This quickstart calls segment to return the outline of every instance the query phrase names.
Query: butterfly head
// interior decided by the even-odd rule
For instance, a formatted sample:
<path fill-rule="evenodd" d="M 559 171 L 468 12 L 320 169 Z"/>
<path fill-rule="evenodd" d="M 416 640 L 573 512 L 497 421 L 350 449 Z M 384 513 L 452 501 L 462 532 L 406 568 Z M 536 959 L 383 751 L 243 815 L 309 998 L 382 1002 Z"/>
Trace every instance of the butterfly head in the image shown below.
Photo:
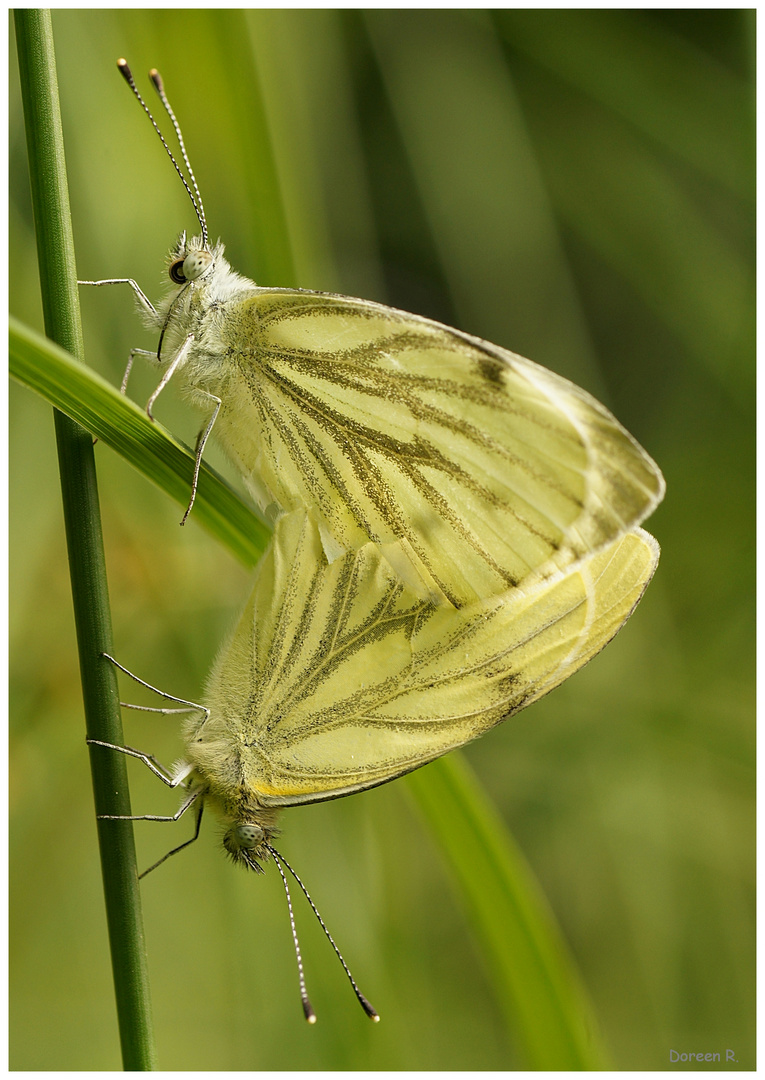
<path fill-rule="evenodd" d="M 224 835 L 223 842 L 224 848 L 234 861 L 258 872 L 264 872 L 261 864 L 269 858 L 270 846 L 269 841 L 273 839 L 279 831 L 271 825 L 250 819 L 238 822 L 230 826 Z"/>
<path fill-rule="evenodd" d="M 229 301 L 255 290 L 255 284 L 233 271 L 224 255 L 224 245 L 220 242 L 210 246 L 201 235 L 188 237 L 184 231 L 169 252 L 166 263 L 168 276 L 173 287 L 158 308 L 163 318 L 163 324 L 167 324 L 172 314 L 180 320 L 179 332 L 184 333 L 187 329 L 184 319 L 193 312 L 202 313 L 212 305 Z"/>
<path fill-rule="evenodd" d="M 215 264 L 215 257 L 222 252 L 222 245 L 217 245 L 211 252 L 202 236 L 187 238 L 186 233 L 182 232 L 174 248 L 170 252 L 168 260 L 168 275 L 173 283 L 181 286 L 191 282 L 200 281 L 211 274 Z"/>

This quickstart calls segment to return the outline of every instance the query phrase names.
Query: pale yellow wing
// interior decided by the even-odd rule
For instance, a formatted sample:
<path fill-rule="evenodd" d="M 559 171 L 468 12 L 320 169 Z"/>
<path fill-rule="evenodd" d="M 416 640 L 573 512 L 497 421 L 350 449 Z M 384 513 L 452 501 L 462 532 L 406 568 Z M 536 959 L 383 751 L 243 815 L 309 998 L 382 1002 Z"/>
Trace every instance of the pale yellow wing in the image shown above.
<path fill-rule="evenodd" d="M 663 497 L 663 479 L 655 463 L 602 405 L 572 383 L 512 353 L 436 323 L 377 304 L 335 295 L 251 287 L 242 299 L 210 312 L 210 338 L 200 331 L 199 352 L 180 374 L 188 386 L 216 394 L 224 403 L 215 428 L 263 509 L 273 502 L 283 509 L 314 508 L 329 559 L 373 539 L 399 574 L 424 597 L 458 606 L 507 591 L 543 566 L 545 573 L 568 565 L 638 526 Z"/>
<path fill-rule="evenodd" d="M 263 806 L 291 805 L 344 795 L 390 780 L 471 740 L 559 684 L 596 654 L 626 621 L 650 580 L 658 559 L 658 544 L 642 529 L 627 534 L 606 549 L 542 582 L 508 591 L 505 596 L 459 610 L 426 604 L 398 580 L 376 546 L 369 543 L 328 565 L 317 527 L 306 512 L 297 511 L 279 519 L 271 548 L 260 565 L 256 587 L 232 637 L 220 655 L 209 684 L 210 719 L 188 732 L 188 756 L 215 795 L 231 806 L 239 783 Z"/>

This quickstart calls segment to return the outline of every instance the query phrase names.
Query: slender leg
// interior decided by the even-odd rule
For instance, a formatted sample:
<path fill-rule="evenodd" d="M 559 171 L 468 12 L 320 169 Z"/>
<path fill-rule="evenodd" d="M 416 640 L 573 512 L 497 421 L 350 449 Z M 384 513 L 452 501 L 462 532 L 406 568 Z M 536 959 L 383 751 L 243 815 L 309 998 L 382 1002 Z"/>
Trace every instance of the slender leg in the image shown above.
<path fill-rule="evenodd" d="M 157 314 L 156 310 L 138 285 L 133 279 L 127 278 L 121 279 L 107 279 L 95 281 L 85 280 L 78 280 L 78 284 L 98 287 L 107 285 L 120 284 L 128 284 L 133 290 L 140 303 L 149 314 L 156 318 Z"/>
<path fill-rule="evenodd" d="M 173 789 L 181 785 L 186 781 L 193 770 L 193 766 L 187 763 L 175 774 L 160 763 L 151 755 L 142 752 L 130 747 L 118 745 L 95 739 L 86 739 L 87 744 L 101 746 L 141 760 L 150 770 L 156 776 L 169 787 Z M 182 811 L 175 816 L 155 820 L 177 820 Z M 139 820 L 130 815 L 129 820 Z"/>
<path fill-rule="evenodd" d="M 188 707 L 183 709 L 156 709 L 149 707 L 145 709 L 140 706 L 131 705 L 123 706 L 143 711 L 155 711 L 167 714 L 184 713 L 190 711 L 199 711 L 209 718 L 209 710 L 204 706 L 170 694 L 157 688 L 138 677 L 108 654 L 104 652 L 101 655 L 134 681 L 155 693 L 161 697 Z"/>
<path fill-rule="evenodd" d="M 130 351 L 128 362 L 120 388 L 120 394 L 126 394 L 128 381 L 136 355 L 141 356 L 154 362 L 157 362 L 157 356 L 155 352 L 138 348 L 136 348 Z"/>
<path fill-rule="evenodd" d="M 144 820 L 166 822 L 177 821 L 196 801 L 197 807 L 194 835 L 188 840 L 177 846 L 139 875 L 139 880 L 160 865 L 169 857 L 177 853 L 199 838 L 204 804 L 204 788 L 198 787 L 190 790 L 177 812 L 173 815 L 99 815 L 99 820 L 128 820 L 133 821 Z M 194 769 L 188 763 L 174 776 L 151 756 L 127 747 L 122 747 L 98 740 L 87 739 L 88 744 L 102 746 L 136 758 L 144 762 L 151 771 L 169 787 L 174 788 L 182 784 Z"/>
<path fill-rule="evenodd" d="M 155 869 L 169 858 L 185 848 L 198 839 L 200 833 L 201 823 L 204 806 L 204 801 L 203 799 L 198 802 L 194 835 L 189 839 L 170 851 L 151 866 L 139 875 L 139 880 Z"/>
<path fill-rule="evenodd" d="M 215 404 L 212 417 L 198 438 L 190 501 L 181 521 L 181 525 L 185 524 L 195 501 L 204 448 L 221 408 L 221 400 L 212 394 L 208 395 Z M 146 410 L 148 417 L 153 420 L 153 407 L 160 394 L 179 367 L 185 360 L 194 340 L 194 335 L 190 333 L 163 374 L 159 384 L 148 400 Z M 79 280 L 80 285 L 100 286 L 116 284 L 129 284 L 142 306 L 153 318 L 158 318 L 157 311 L 134 280 L 129 278 L 107 279 L 96 281 Z M 120 392 L 125 395 L 135 356 L 142 356 L 154 361 L 160 360 L 159 354 L 167 322 L 163 328 L 157 354 L 141 349 L 131 350 L 127 366 L 121 383 Z"/>
<path fill-rule="evenodd" d="M 194 471 L 192 485 L 191 498 L 180 524 L 184 525 L 191 511 L 195 500 L 204 449 L 220 410 L 222 403 L 221 399 L 211 394 L 206 394 L 215 403 L 213 413 L 208 423 L 199 436 L 197 442 Z"/>
<path fill-rule="evenodd" d="M 181 364 L 185 361 L 194 339 L 194 334 L 190 333 L 187 337 L 163 375 L 159 384 L 148 400 L 146 407 L 146 412 L 150 419 L 154 419 L 152 411 L 153 406 L 161 392 L 168 383 L 175 372 Z"/>

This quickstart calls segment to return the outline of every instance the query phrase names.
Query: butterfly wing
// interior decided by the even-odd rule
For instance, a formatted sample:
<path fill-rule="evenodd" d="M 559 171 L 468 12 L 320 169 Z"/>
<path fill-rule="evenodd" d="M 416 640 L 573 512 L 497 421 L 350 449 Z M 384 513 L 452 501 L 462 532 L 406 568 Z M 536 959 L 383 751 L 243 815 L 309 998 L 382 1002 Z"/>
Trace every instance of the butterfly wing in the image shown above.
<path fill-rule="evenodd" d="M 188 755 L 213 789 L 222 775 L 254 794 L 260 806 L 284 806 L 337 797 L 388 781 L 468 742 L 556 686 L 599 651 L 626 621 L 645 589 L 659 559 L 656 541 L 640 529 L 627 534 L 610 546 L 545 580 L 508 591 L 504 596 L 458 610 L 430 605 L 400 581 L 376 545 L 369 543 L 329 564 L 324 556 L 320 532 L 310 515 L 298 510 L 279 519 L 270 550 L 260 564 L 254 592 L 229 643 L 221 653 L 207 689 L 212 716 L 190 738 Z"/>
<path fill-rule="evenodd" d="M 653 461 L 605 408 L 572 383 L 514 354 L 431 321 L 373 303 L 327 294 L 274 289 L 260 289 L 215 317 L 224 349 L 237 363 L 209 369 L 226 371 L 225 380 L 204 383 L 225 401 L 216 428 L 263 508 L 274 502 L 283 509 L 313 506 L 329 559 L 371 540 L 379 544 L 396 572 L 424 597 L 458 606 L 515 587 L 532 572 L 560 569 L 605 546 L 640 523 L 663 497 L 663 477 Z"/>

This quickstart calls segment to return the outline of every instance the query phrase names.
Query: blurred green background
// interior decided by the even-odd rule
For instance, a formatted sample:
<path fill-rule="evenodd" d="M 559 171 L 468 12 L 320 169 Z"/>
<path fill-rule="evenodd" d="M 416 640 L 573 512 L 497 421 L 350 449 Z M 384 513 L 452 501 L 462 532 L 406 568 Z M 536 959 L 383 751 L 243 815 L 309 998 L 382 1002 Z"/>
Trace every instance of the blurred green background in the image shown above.
<path fill-rule="evenodd" d="M 165 252 L 181 229 L 196 227 L 186 195 L 114 64 L 124 54 L 153 108 L 146 71 L 157 65 L 182 123 L 214 238 L 223 238 L 233 266 L 260 283 L 343 291 L 434 317 L 526 355 L 577 381 L 607 403 L 663 467 L 669 488 L 665 503 L 648 523 L 663 547 L 661 566 L 636 615 L 612 646 L 554 694 L 469 748 L 467 756 L 530 860 L 572 947 L 618 1069 L 670 1068 L 670 1051 L 722 1051 L 723 1067 L 754 1068 L 754 526 L 753 11 L 60 10 L 53 15 L 79 277 L 135 277 L 151 298 L 160 294 Z M 218 826 L 208 821 L 198 844 L 145 880 L 143 891 L 160 1065 L 166 1069 L 511 1069 L 518 1066 L 513 1042 L 436 849 L 414 810 L 404 780 L 360 796 L 284 814 L 281 848 L 306 882 L 382 1024 L 368 1024 L 307 907 L 295 900 L 307 978 L 320 1021 L 312 1030 L 302 1021 L 287 917 L 278 874 L 244 875 L 221 858 Z M 120 1068 L 50 410 L 29 392 L 11 387 L 11 1067 L 17 1070 Z M 117 656 L 133 670 L 173 693 L 198 699 L 215 650 L 247 593 L 249 575 L 193 523 L 179 530 L 180 511 L 102 445 L 97 448 Z M 14 43 L 10 36 L 10 310 L 36 328 L 42 326 Z M 82 290 L 88 363 L 118 384 L 131 346 L 153 347 L 126 289 Z M 173 722 L 128 713 L 126 739 L 169 763 L 182 752 Z M 137 763 L 131 770 L 135 813 L 171 813 L 177 801 Z M 138 824 L 139 865 L 147 866 L 190 827 Z M 167 393 L 157 407 L 160 420 L 191 443 L 200 419 Z M 144 403 L 156 376 L 141 366 L 130 393 Z"/>

